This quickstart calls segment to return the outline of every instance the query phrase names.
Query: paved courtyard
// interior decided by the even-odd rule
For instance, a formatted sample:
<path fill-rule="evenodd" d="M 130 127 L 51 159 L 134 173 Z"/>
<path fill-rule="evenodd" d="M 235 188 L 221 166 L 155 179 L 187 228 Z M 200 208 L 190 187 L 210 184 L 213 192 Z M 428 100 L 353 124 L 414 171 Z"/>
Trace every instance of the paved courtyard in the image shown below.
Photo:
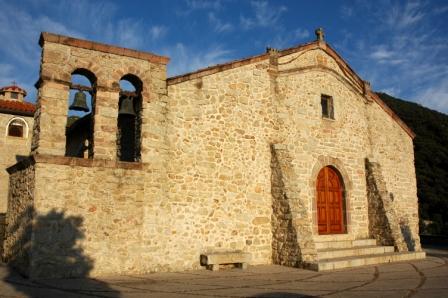
<path fill-rule="evenodd" d="M 131 275 L 98 279 L 41 280 L 37 282 L 31 282 L 10 271 L 3 263 L 0 267 L 0 297 L 167 297 L 305 297 L 309 296 L 332 297 L 448 297 L 448 250 L 436 249 L 427 249 L 428 256 L 426 260 L 363 267 L 354 269 L 326 272 L 317 272 L 278 266 L 252 266 L 243 271 L 238 269 L 222 270 L 218 272 L 213 272 L 205 270 L 174 273 L 159 273 L 143 275 Z"/>

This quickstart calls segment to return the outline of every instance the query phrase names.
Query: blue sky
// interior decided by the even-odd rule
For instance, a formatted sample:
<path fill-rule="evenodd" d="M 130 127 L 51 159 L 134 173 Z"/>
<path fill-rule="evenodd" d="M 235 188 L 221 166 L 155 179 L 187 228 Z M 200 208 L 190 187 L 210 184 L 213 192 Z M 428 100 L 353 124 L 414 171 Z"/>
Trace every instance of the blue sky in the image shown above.
<path fill-rule="evenodd" d="M 169 76 L 180 74 L 211 65 L 262 53 L 266 47 L 286 48 L 314 40 L 314 29 L 320 26 L 324 28 L 327 40 L 363 79 L 370 81 L 374 90 L 386 92 L 394 96 L 413 101 L 448 114 L 448 1 L 392 1 L 388 0 L 330 1 L 318 0 L 308 1 L 264 0 L 260 1 L 226 0 L 219 1 L 189 0 L 154 1 L 36 0 L 0 1 L 0 86 L 10 84 L 13 80 L 29 91 L 28 100 L 33 101 L 37 95 L 33 85 L 38 79 L 40 56 L 38 38 L 41 30 L 166 55 L 172 59 L 168 67 Z"/>

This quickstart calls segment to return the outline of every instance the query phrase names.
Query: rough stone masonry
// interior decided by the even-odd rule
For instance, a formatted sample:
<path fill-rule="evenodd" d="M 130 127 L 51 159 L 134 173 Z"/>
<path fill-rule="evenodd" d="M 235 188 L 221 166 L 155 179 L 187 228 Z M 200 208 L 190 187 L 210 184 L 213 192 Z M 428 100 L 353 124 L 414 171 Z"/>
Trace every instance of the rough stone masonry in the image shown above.
<path fill-rule="evenodd" d="M 375 237 L 381 243 L 391 243 L 398 250 L 405 250 L 404 240 L 412 240 L 414 250 L 421 250 L 418 232 L 418 215 L 412 131 L 372 92 L 369 87 L 323 39 L 283 50 L 269 49 L 263 54 L 170 78 L 165 77 L 168 58 L 156 55 L 43 32 L 40 41 L 42 53 L 37 109 L 35 116 L 32 147 L 29 159 L 9 168 L 10 184 L 7 219 L 7 236 L 4 258 L 32 278 L 90 275 L 133 274 L 160 271 L 175 271 L 201 268 L 200 254 L 240 251 L 251 254 L 250 264 L 278 264 L 307 267 L 316 263 L 316 250 L 313 237 L 318 236 L 316 193 L 316 180 L 321 168 L 330 167 L 339 173 L 343 186 L 343 231 L 356 239 Z M 67 115 L 71 78 L 73 73 L 87 73 L 93 84 L 94 96 L 93 154 L 89 158 L 65 157 Z M 119 112 L 120 80 L 126 76 L 136 78 L 141 84 L 141 162 L 122 162 L 117 157 L 117 120 Z M 322 97 L 331 98 L 333 117 L 323 117 Z M 385 230 L 378 232 L 370 223 L 379 221 Z M 406 238 L 396 228 L 405 223 Z M 388 201 L 383 204 L 369 203 L 369 199 Z"/>

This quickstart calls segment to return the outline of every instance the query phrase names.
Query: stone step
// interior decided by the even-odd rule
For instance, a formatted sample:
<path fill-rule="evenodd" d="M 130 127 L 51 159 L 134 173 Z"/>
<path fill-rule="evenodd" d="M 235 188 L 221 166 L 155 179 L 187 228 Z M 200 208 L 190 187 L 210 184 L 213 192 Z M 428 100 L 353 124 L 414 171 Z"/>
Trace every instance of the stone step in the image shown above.
<path fill-rule="evenodd" d="M 371 246 L 363 246 L 348 248 L 331 249 L 319 250 L 317 251 L 319 260 L 328 259 L 340 258 L 344 257 L 357 256 L 369 255 L 389 253 L 394 251 L 394 246 L 379 246 L 373 245 Z"/>
<path fill-rule="evenodd" d="M 346 257 L 331 259 L 323 259 L 318 262 L 318 271 L 324 271 L 331 270 L 354 267 L 384 263 L 404 261 L 421 259 L 425 258 L 425 252 L 421 251 L 422 252 L 396 252 L 380 254 Z"/>
<path fill-rule="evenodd" d="M 314 235 L 313 238 L 314 242 L 327 242 L 331 241 L 331 242 L 335 241 L 339 241 L 354 240 L 354 239 L 353 235 L 349 234 L 331 234 L 329 235 Z"/>
<path fill-rule="evenodd" d="M 353 240 L 353 245 L 354 247 L 365 246 L 373 246 L 377 245 L 376 240 L 377 239 L 356 239 L 358 240 Z"/>
<path fill-rule="evenodd" d="M 375 246 L 376 244 L 376 240 L 374 239 L 358 239 L 356 240 L 351 240 L 331 241 L 315 242 L 316 249 L 319 250 L 335 249 L 348 248 L 363 246 Z"/>

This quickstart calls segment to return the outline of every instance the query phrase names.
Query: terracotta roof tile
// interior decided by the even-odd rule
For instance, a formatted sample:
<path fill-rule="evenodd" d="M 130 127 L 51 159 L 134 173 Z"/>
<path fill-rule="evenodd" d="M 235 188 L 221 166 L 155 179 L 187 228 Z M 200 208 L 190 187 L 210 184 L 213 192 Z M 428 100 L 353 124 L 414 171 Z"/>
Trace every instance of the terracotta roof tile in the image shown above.
<path fill-rule="evenodd" d="M 6 100 L 0 100 L 0 112 L 6 112 L 15 114 L 15 113 L 19 114 L 28 115 L 33 115 L 36 109 L 36 107 L 34 104 L 27 102 L 14 101 Z"/>
<path fill-rule="evenodd" d="M 7 86 L 0 88 L 0 92 L 5 91 L 12 91 L 10 90 L 14 91 L 21 92 L 25 94 L 26 94 L 26 91 L 22 88 L 18 86 L 14 85 L 10 85 L 12 86 Z"/>

